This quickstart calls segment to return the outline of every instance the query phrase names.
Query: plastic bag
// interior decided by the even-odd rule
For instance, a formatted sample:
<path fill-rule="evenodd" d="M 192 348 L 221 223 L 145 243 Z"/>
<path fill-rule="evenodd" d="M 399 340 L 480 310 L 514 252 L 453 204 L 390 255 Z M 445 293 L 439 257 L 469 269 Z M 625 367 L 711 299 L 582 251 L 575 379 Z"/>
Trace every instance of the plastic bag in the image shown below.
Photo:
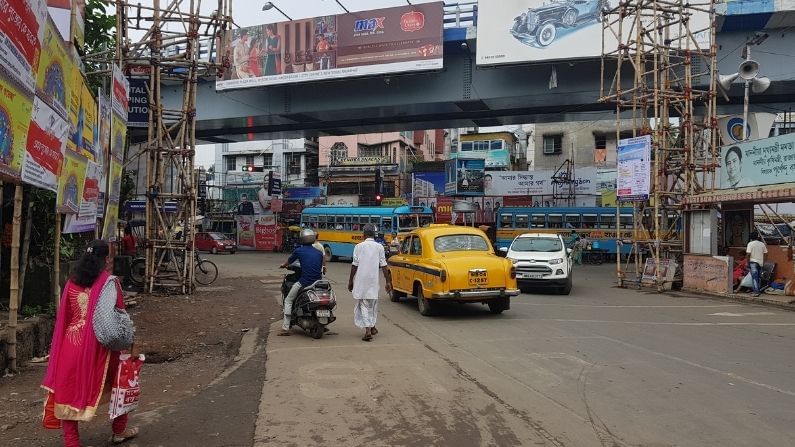
<path fill-rule="evenodd" d="M 740 284 L 740 287 L 753 288 L 753 280 L 750 272 L 746 274 L 746 275 L 742 280 Z"/>
<path fill-rule="evenodd" d="M 140 394 L 140 372 L 145 359 L 144 355 L 140 354 L 137 358 L 133 358 L 127 353 L 119 355 L 120 362 L 113 381 L 109 409 L 109 415 L 111 419 L 128 413 L 136 409 L 138 405 Z"/>

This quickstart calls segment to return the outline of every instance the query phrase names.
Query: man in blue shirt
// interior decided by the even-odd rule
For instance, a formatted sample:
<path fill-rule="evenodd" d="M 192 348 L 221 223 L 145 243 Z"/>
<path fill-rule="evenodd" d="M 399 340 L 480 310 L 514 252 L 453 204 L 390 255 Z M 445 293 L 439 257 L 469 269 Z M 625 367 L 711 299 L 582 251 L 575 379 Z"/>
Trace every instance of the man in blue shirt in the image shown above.
<path fill-rule="evenodd" d="M 301 288 L 306 287 L 312 284 L 316 281 L 322 279 L 323 258 L 323 254 L 312 245 L 316 241 L 316 236 L 313 230 L 309 229 L 305 229 L 300 232 L 299 241 L 300 245 L 292 254 L 285 263 L 279 267 L 284 268 L 297 260 L 301 263 L 301 275 L 284 299 L 283 310 L 284 315 L 282 329 L 278 336 L 289 336 L 290 323 L 293 303 Z"/>

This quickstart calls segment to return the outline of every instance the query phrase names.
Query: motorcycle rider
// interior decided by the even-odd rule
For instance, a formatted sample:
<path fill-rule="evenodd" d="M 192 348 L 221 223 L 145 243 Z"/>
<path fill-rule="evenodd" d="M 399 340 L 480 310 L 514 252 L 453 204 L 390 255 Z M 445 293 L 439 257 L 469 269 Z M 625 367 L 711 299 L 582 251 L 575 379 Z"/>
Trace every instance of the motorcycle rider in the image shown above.
<path fill-rule="evenodd" d="M 316 239 L 316 234 L 312 229 L 306 228 L 300 231 L 299 240 L 300 245 L 280 268 L 285 268 L 296 260 L 300 261 L 301 267 L 301 275 L 296 283 L 294 284 L 284 300 L 283 307 L 283 320 L 282 329 L 278 336 L 290 336 L 290 325 L 293 303 L 301 288 L 306 287 L 321 279 L 322 280 L 323 254 L 313 246 Z"/>

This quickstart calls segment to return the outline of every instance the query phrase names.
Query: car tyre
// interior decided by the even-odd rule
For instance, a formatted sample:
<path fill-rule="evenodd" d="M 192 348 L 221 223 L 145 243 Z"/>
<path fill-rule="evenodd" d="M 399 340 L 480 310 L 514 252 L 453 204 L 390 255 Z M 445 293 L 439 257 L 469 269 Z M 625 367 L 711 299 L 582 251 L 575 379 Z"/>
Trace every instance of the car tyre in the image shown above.
<path fill-rule="evenodd" d="M 508 298 L 500 298 L 498 299 L 492 300 L 487 303 L 489 310 L 492 314 L 500 314 L 509 308 L 509 303 Z"/>
<path fill-rule="evenodd" d="M 391 290 L 390 299 L 393 302 L 399 302 L 402 298 L 406 296 L 406 294 L 402 292 L 400 292 L 395 289 Z"/>
<path fill-rule="evenodd" d="M 570 274 L 566 285 L 560 288 L 560 294 L 563 295 L 569 295 L 572 289 L 573 282 L 572 277 L 572 275 Z"/>
<path fill-rule="evenodd" d="M 434 315 L 435 307 L 434 303 L 424 297 L 424 294 L 421 287 L 419 287 L 416 294 L 418 306 L 419 313 L 424 316 L 430 316 Z"/>
<path fill-rule="evenodd" d="M 554 40 L 556 36 L 556 28 L 553 22 L 547 22 L 540 26 L 536 33 L 536 43 L 542 47 L 546 47 L 551 44 Z"/>
<path fill-rule="evenodd" d="M 576 24 L 577 18 L 577 13 L 574 9 L 570 9 L 563 15 L 562 20 L 563 25 L 567 27 L 571 27 Z"/>
<path fill-rule="evenodd" d="M 210 253 L 214 255 L 217 254 L 217 248 L 215 247 L 211 247 L 210 252 Z"/>

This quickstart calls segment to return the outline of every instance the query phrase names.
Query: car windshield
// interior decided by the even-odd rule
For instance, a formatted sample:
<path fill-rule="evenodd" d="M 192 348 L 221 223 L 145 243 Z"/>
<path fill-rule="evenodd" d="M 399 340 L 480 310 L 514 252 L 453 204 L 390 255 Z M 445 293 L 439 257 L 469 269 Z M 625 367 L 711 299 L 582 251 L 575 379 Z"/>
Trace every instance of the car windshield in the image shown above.
<path fill-rule="evenodd" d="M 551 238 L 525 237 L 516 239 L 511 246 L 511 251 L 524 252 L 556 252 L 562 250 L 562 244 L 559 238 Z"/>
<path fill-rule="evenodd" d="M 223 235 L 218 233 L 210 233 L 211 238 L 215 240 L 220 241 L 224 240 L 227 238 Z"/>
<path fill-rule="evenodd" d="M 459 235 L 446 235 L 435 238 L 434 243 L 434 247 L 437 252 L 462 251 L 488 251 L 489 247 L 488 243 L 483 237 L 476 235 L 467 235 L 461 234 Z"/>

